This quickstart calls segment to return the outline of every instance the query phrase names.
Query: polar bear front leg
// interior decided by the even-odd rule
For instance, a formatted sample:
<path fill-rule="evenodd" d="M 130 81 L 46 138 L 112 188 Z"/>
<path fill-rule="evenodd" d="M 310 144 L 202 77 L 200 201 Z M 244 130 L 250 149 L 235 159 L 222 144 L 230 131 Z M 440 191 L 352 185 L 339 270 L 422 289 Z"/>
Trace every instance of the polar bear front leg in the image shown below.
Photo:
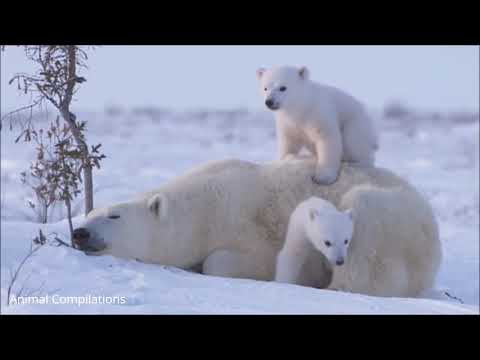
<path fill-rule="evenodd" d="M 317 158 L 317 166 L 315 174 L 312 177 L 312 181 L 320 185 L 328 185 L 333 183 L 337 180 L 341 163 L 343 152 L 342 142 L 340 130 L 336 127 L 327 133 L 322 133 L 315 131 L 313 133 L 312 139 L 315 145 L 315 149 Z"/>
<path fill-rule="evenodd" d="M 294 284 L 299 284 L 300 275 L 301 273 L 302 267 L 306 259 L 306 254 L 292 251 L 287 248 L 282 250 L 278 255 L 276 266 L 275 277 L 275 281 L 278 282 Z"/>
<path fill-rule="evenodd" d="M 278 138 L 278 157 L 280 161 L 286 161 L 294 159 L 299 152 L 301 148 L 301 144 L 298 143 L 297 139 L 293 138 L 293 137 L 288 135 L 287 131 L 280 131 Z"/>
<path fill-rule="evenodd" d="M 260 254 L 255 254 L 231 250 L 219 249 L 212 252 L 205 260 L 203 264 L 202 271 L 203 275 L 238 278 L 247 278 L 261 280 L 270 280 L 272 269 L 268 269 L 267 262 Z"/>

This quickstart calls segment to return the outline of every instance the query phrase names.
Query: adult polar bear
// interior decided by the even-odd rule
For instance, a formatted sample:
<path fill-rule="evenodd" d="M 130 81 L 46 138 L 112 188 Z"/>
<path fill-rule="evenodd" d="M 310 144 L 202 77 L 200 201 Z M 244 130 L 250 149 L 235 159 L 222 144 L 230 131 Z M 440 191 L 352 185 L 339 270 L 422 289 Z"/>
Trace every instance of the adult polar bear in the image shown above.
<path fill-rule="evenodd" d="M 357 254 L 355 262 L 344 264 L 345 274 L 342 290 L 380 296 L 415 296 L 432 286 L 440 263 L 441 249 L 436 221 L 429 205 L 411 185 L 387 170 L 378 168 L 354 167 L 343 164 L 338 180 L 334 184 L 323 186 L 305 180 L 315 167 L 315 160 L 310 158 L 264 164 L 260 165 L 238 160 L 224 160 L 203 165 L 134 200 L 92 211 L 82 226 L 74 230 L 74 241 L 81 250 L 101 254 L 106 253 L 125 258 L 135 258 L 145 262 L 175 266 L 187 269 L 202 267 L 204 274 L 265 280 L 273 280 L 274 276 L 276 257 L 284 243 L 289 217 L 299 203 L 312 196 L 318 196 L 331 202 L 341 209 L 352 208 L 356 211 L 354 236 L 351 241 L 350 254 Z M 304 269 L 313 281 L 312 286 L 327 287 L 331 279 L 326 277 L 325 257 L 313 251 Z"/>

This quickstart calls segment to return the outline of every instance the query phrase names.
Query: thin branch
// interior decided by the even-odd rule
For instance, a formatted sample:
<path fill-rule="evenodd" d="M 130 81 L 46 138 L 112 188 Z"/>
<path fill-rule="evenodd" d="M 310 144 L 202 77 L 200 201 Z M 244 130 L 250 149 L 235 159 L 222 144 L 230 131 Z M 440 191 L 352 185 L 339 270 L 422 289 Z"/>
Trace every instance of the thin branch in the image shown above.
<path fill-rule="evenodd" d="M 32 289 L 29 291 L 25 293 L 25 296 L 29 297 L 36 294 L 40 294 L 43 290 L 46 283 L 45 279 L 40 285 L 39 287 Z"/>
<path fill-rule="evenodd" d="M 35 248 L 33 248 L 33 244 L 31 242 L 29 251 L 27 254 L 23 259 L 18 266 L 16 270 L 11 278 L 8 288 L 7 293 L 7 305 L 10 305 L 11 301 L 11 293 L 14 285 L 22 268 L 28 259 L 34 255 L 41 247 L 41 245 Z"/>
<path fill-rule="evenodd" d="M 67 50 L 68 56 L 68 63 L 67 84 L 66 93 L 64 101 L 62 105 L 68 107 L 70 104 L 72 99 L 74 86 L 75 86 L 76 72 L 76 46 L 70 45 Z"/>
<path fill-rule="evenodd" d="M 31 277 L 33 273 L 33 269 L 32 272 L 31 270 L 28 276 L 27 276 L 23 282 L 23 284 L 19 291 L 17 293 L 17 297 L 21 297 L 24 291 L 26 285 L 28 281 Z"/>
<path fill-rule="evenodd" d="M 3 116 L 2 117 L 0 121 L 4 121 L 7 118 L 15 114 L 25 110 L 31 110 L 36 106 L 40 104 L 44 100 L 40 98 L 33 103 L 31 104 L 15 110 L 8 113 Z"/>
<path fill-rule="evenodd" d="M 70 247 L 74 248 L 69 244 L 68 244 L 59 238 L 57 237 L 56 237 L 53 239 L 62 245 L 69 247 Z"/>
<path fill-rule="evenodd" d="M 444 292 L 446 296 L 450 298 L 458 301 L 463 304 L 464 303 L 463 300 L 457 297 L 452 295 L 445 291 L 446 292 Z"/>

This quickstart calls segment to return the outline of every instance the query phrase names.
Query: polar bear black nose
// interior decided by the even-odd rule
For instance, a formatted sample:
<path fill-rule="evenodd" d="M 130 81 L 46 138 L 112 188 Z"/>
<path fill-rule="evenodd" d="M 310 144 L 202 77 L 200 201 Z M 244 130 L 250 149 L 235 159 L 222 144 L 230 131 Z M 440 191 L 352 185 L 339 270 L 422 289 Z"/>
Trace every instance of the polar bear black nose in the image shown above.
<path fill-rule="evenodd" d="M 72 235 L 74 244 L 80 247 L 81 247 L 86 244 L 90 236 L 90 234 L 88 230 L 84 228 L 78 228 L 74 230 Z"/>
<path fill-rule="evenodd" d="M 265 103 L 268 108 L 270 108 L 274 105 L 274 101 L 270 99 L 267 99 Z"/>
<path fill-rule="evenodd" d="M 343 258 L 341 259 L 336 260 L 336 265 L 339 266 L 343 265 L 344 264 L 344 260 Z"/>

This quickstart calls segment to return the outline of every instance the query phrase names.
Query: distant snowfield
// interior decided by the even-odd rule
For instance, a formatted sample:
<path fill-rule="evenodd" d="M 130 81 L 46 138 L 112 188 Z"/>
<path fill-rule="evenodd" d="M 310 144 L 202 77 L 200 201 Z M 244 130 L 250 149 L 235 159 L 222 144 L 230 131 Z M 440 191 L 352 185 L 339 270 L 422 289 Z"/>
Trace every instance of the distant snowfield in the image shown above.
<path fill-rule="evenodd" d="M 459 123 L 439 120 L 435 125 L 425 121 L 414 127 L 409 121 L 398 122 L 377 118 L 382 146 L 378 156 L 378 166 L 388 168 L 407 179 L 423 193 L 432 204 L 439 222 L 444 258 L 435 291 L 421 299 L 399 298 L 382 298 L 268 282 L 205 276 L 170 267 L 147 264 L 105 256 L 88 256 L 81 252 L 62 246 L 44 245 L 25 265 L 13 294 L 22 287 L 35 298 L 19 299 L 17 304 L 6 305 L 10 273 L 27 253 L 31 241 L 41 229 L 47 235 L 54 233 L 67 240 L 68 229 L 63 208 L 56 209 L 49 224 L 39 224 L 25 202 L 33 196 L 19 181 L 19 173 L 28 168 L 28 161 L 33 158 L 34 149 L 21 143 L 14 144 L 16 133 L 3 126 L 1 136 L 1 314 L 235 314 L 479 314 L 479 122 Z M 92 144 L 100 142 L 107 158 L 93 176 L 96 185 L 95 206 L 102 206 L 129 199 L 137 193 L 157 187 L 163 183 L 204 162 L 232 157 L 260 163 L 272 160 L 275 155 L 275 132 L 271 114 L 242 111 L 177 113 L 157 109 L 126 111 L 78 114 L 89 123 L 88 141 Z M 77 201 L 75 223 L 82 221 L 82 203 Z M 446 297 L 445 292 L 458 299 Z"/>

